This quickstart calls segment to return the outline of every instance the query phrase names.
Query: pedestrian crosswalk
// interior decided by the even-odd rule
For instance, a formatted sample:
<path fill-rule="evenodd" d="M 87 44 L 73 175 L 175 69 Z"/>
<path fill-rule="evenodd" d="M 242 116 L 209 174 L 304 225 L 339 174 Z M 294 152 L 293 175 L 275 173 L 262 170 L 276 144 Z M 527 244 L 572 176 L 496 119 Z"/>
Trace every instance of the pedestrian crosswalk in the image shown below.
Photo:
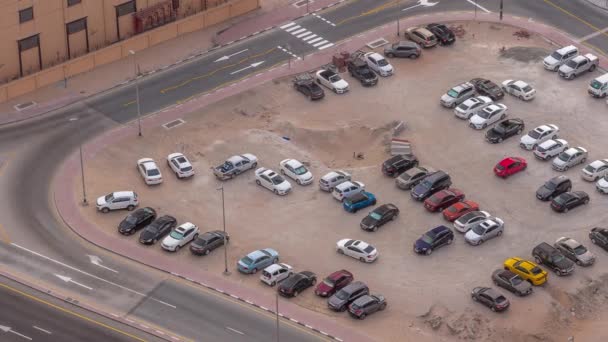
<path fill-rule="evenodd" d="M 318 49 L 319 50 L 323 50 L 332 46 L 334 46 L 334 44 L 305 28 L 298 25 L 294 22 L 291 22 L 280 27 L 283 30 L 288 33 Z"/>

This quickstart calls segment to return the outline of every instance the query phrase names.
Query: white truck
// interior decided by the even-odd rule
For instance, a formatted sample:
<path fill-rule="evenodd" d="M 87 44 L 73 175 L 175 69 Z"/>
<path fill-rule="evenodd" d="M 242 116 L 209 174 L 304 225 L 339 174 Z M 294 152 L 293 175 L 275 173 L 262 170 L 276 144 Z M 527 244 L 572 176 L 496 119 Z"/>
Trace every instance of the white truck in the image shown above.
<path fill-rule="evenodd" d="M 586 71 L 593 72 L 599 63 L 598 57 L 589 53 L 584 55 L 580 55 L 572 59 L 564 64 L 559 68 L 558 73 L 561 77 L 568 79 L 572 79 Z"/>
<path fill-rule="evenodd" d="M 608 94 L 608 73 L 607 73 L 603 75 L 599 77 L 598 77 L 591 81 L 588 87 L 588 93 L 594 97 L 600 97 L 602 98 L 607 96 Z"/>

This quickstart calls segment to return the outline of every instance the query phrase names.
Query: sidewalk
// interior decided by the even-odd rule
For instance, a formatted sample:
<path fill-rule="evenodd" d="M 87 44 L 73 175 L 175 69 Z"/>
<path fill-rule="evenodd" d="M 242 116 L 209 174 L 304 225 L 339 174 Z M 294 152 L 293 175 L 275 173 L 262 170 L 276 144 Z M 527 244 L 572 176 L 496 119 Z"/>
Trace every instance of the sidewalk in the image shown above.
<path fill-rule="evenodd" d="M 594 5 L 603 9 L 604 9 L 608 10 L 608 0 L 585 0 L 588 2 Z"/>

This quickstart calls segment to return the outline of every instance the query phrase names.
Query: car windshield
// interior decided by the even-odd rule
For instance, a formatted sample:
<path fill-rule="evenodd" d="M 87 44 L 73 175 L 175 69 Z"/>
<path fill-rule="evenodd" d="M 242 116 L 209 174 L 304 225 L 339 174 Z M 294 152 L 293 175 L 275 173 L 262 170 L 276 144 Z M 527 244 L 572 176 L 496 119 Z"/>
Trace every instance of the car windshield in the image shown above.
<path fill-rule="evenodd" d="M 472 231 L 478 235 L 483 235 L 485 233 L 485 229 L 479 224 L 477 225 L 475 225 L 472 230 L 474 230 Z"/>
<path fill-rule="evenodd" d="M 602 83 L 601 83 L 596 80 L 595 80 L 591 82 L 590 86 L 595 89 L 600 89 L 602 85 Z"/>
<path fill-rule="evenodd" d="M 247 256 L 245 256 L 245 257 L 241 259 L 241 262 L 245 264 L 246 265 L 251 265 L 253 261 L 252 259 Z"/>
<path fill-rule="evenodd" d="M 517 276 L 514 277 L 510 279 L 511 283 L 511 284 L 516 286 L 520 284 L 521 282 L 522 284 L 522 278 L 521 278 Z"/>
<path fill-rule="evenodd" d="M 428 244 L 432 244 L 434 240 L 435 235 L 432 233 L 430 232 L 425 234 L 421 236 L 422 241 L 423 241 Z"/>
<path fill-rule="evenodd" d="M 544 184 L 544 185 L 547 189 L 552 190 L 554 190 L 557 186 L 558 185 L 552 182 L 553 181 L 549 181 Z"/>
<path fill-rule="evenodd" d="M 527 93 L 533 90 L 531 86 L 527 85 L 526 86 L 522 88 L 523 92 Z"/>
<path fill-rule="evenodd" d="M 374 247 L 370 245 L 368 246 L 364 249 L 365 252 L 369 254 L 370 253 L 374 251 Z"/>
<path fill-rule="evenodd" d="M 557 60 L 561 60 L 563 56 L 558 52 L 556 51 L 552 53 L 551 56 L 552 57 Z"/>
<path fill-rule="evenodd" d="M 587 171 L 589 171 L 587 172 L 593 173 L 597 170 L 596 169 L 590 165 L 587 166 L 583 169 Z"/>
<path fill-rule="evenodd" d="M 482 110 L 482 111 L 478 113 L 478 116 L 485 119 L 489 118 L 493 113 L 495 111 L 491 110 Z"/>
<path fill-rule="evenodd" d="M 281 176 L 277 175 L 275 177 L 271 178 L 272 183 L 275 185 L 277 185 L 283 183 L 285 181 Z"/>
<path fill-rule="evenodd" d="M 380 220 L 382 218 L 382 214 L 381 216 L 380 214 L 376 212 L 372 212 L 371 214 L 370 212 L 370 217 L 376 220 Z"/>
<path fill-rule="evenodd" d="M 181 164 L 185 163 L 188 161 L 184 158 L 186 157 L 178 157 L 177 160 L 178 163 Z"/>
<path fill-rule="evenodd" d="M 578 63 L 574 62 L 574 60 L 571 60 L 567 62 L 566 65 L 567 66 L 574 69 L 575 67 L 576 69 L 577 64 Z"/>
<path fill-rule="evenodd" d="M 230 170 L 234 167 L 232 163 L 227 161 L 225 163 L 220 166 L 221 170 L 225 172 L 226 171 Z"/>
<path fill-rule="evenodd" d="M 563 196 L 559 196 L 553 199 L 553 201 L 559 204 L 564 204 L 569 198 L 570 200 L 570 196 L 565 196 L 561 195 Z"/>
<path fill-rule="evenodd" d="M 499 304 L 505 302 L 506 300 L 507 299 L 503 296 L 498 296 L 500 297 L 497 297 L 495 301 Z"/>
<path fill-rule="evenodd" d="M 150 171 L 149 169 L 147 173 L 148 175 L 149 176 L 156 176 L 160 174 L 160 171 L 157 169 L 150 169 Z"/>
<path fill-rule="evenodd" d="M 431 182 L 427 180 L 424 181 L 419 184 L 422 186 L 422 187 L 427 189 L 431 187 L 432 186 L 432 182 Z"/>
<path fill-rule="evenodd" d="M 533 130 L 528 133 L 528 134 L 531 138 L 536 139 L 540 138 L 541 137 L 541 133 L 537 132 L 539 131 Z"/>
<path fill-rule="evenodd" d="M 506 129 L 507 128 L 503 125 L 497 125 L 492 129 L 496 132 L 500 134 L 504 133 Z"/>
<path fill-rule="evenodd" d="M 348 291 L 340 290 L 336 295 L 337 298 L 343 300 L 344 300 L 348 299 L 349 295 Z"/>
<path fill-rule="evenodd" d="M 114 199 L 113 194 L 109 194 L 105 196 L 105 200 L 106 202 L 110 202 Z"/>
<path fill-rule="evenodd" d="M 500 165 L 502 164 L 497 164 L 496 167 L 496 169 L 500 170 L 504 170 L 505 169 L 504 166 Z"/>
<path fill-rule="evenodd" d="M 586 253 L 587 251 L 587 250 L 584 246 L 580 245 L 575 248 L 574 249 L 574 253 L 577 255 L 581 255 Z"/>
<path fill-rule="evenodd" d="M 381 66 L 381 67 L 389 65 L 389 64 L 385 59 L 381 59 L 377 61 L 379 66 Z"/>
<path fill-rule="evenodd" d="M 132 224 L 138 223 L 137 222 L 137 217 L 133 215 L 128 215 L 125 219 L 126 222 Z"/>
<path fill-rule="evenodd" d="M 566 258 L 561 254 L 557 254 L 552 257 L 554 263 L 558 263 L 563 261 Z"/>
<path fill-rule="evenodd" d="M 175 238 L 173 239 L 179 240 L 183 238 L 183 234 L 176 231 L 172 231 L 170 234 L 170 237 Z"/>
<path fill-rule="evenodd" d="M 304 166 L 301 166 L 299 167 L 294 170 L 295 174 L 300 175 L 304 174 L 308 171 L 307 170 Z"/>
<path fill-rule="evenodd" d="M 453 213 L 454 213 L 458 212 L 458 208 L 454 206 L 449 206 L 451 207 L 448 207 L 447 211 Z"/>
<path fill-rule="evenodd" d="M 558 156 L 559 159 L 566 162 L 567 161 L 570 159 L 570 155 L 566 153 L 560 153 Z"/>
<path fill-rule="evenodd" d="M 478 216 L 478 213 L 474 212 L 472 212 L 464 215 L 460 218 L 458 220 L 459 222 L 463 222 L 464 223 L 469 221 L 474 217 Z"/>
<path fill-rule="evenodd" d="M 531 269 L 531 273 L 535 275 L 541 274 L 543 272 L 542 269 L 536 266 Z"/>
<path fill-rule="evenodd" d="M 458 97 L 458 92 L 453 89 L 450 89 L 447 93 L 447 95 L 451 97 L 456 98 Z"/>
<path fill-rule="evenodd" d="M 181 168 L 181 171 L 188 171 L 192 170 L 192 167 L 190 166 L 185 167 Z"/>
<path fill-rule="evenodd" d="M 340 76 L 338 75 L 334 75 L 330 77 L 329 78 L 328 80 L 332 83 L 334 83 L 338 82 L 342 80 Z"/>
<path fill-rule="evenodd" d="M 330 279 L 325 279 L 323 280 L 323 284 L 324 284 L 329 287 L 332 288 L 334 287 L 334 281 Z"/>
<path fill-rule="evenodd" d="M 464 103 L 459 106 L 462 110 L 467 110 L 471 107 Z"/>

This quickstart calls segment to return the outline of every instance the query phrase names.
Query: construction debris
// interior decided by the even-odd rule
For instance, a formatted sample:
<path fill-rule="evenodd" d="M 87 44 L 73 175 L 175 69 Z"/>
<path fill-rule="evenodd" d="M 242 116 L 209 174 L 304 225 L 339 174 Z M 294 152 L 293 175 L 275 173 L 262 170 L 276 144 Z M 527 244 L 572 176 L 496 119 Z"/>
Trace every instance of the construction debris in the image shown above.
<path fill-rule="evenodd" d="M 390 149 L 390 154 L 394 156 L 395 155 L 412 155 L 411 143 L 408 140 L 396 138 L 392 138 L 391 140 Z"/>

